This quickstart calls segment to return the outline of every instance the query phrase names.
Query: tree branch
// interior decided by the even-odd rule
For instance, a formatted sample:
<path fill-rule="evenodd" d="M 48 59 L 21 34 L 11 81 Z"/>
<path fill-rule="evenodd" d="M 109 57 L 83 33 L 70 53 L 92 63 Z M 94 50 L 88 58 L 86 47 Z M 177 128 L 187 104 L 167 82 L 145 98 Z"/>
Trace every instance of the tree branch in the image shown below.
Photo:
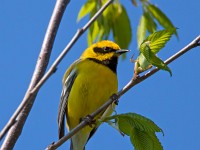
<path fill-rule="evenodd" d="M 35 93 L 35 91 L 37 91 L 45 82 L 52 74 L 56 69 L 56 68 L 60 62 L 61 62 L 64 57 L 69 51 L 70 49 L 74 44 L 80 37 L 90 26 L 103 12 L 113 1 L 114 0 L 108 0 L 99 10 L 83 27 L 77 30 L 77 31 L 70 42 L 68 44 L 62 52 L 54 62 L 50 68 L 40 81 L 38 83 L 35 87 L 31 92 L 31 93 Z"/>
<path fill-rule="evenodd" d="M 1 132 L 0 134 L 0 138 L 1 140 L 13 124 L 16 126 L 14 123 L 18 123 L 22 122 L 23 125 L 29 113 L 34 101 L 38 91 L 48 78 L 55 72 L 56 68 L 70 49 L 74 44 L 80 37 L 89 27 L 102 13 L 113 1 L 114 0 L 108 0 L 104 5 L 81 29 L 77 30 L 77 31 L 72 39 L 66 47 L 54 62 L 50 68 L 44 76 L 37 80 L 33 80 L 36 82 L 31 82 L 28 90 L 27 91 L 25 96 L 22 102 L 17 109 L 7 124 Z M 25 117 L 26 118 L 21 120 L 19 119 L 16 121 L 17 116 L 19 118 L 24 118 L 24 117 L 19 117 L 18 115 L 22 116 L 21 115 L 21 114 L 26 116 Z M 42 48 L 49 44 L 45 43 L 47 41 L 45 37 Z M 22 128 L 17 128 L 13 129 L 16 130 L 20 129 L 20 135 Z M 42 62 L 40 65 L 37 64 L 36 69 L 38 65 L 39 67 L 40 69 L 41 67 Z M 33 77 L 32 78 L 36 77 L 37 73 L 34 73 Z M 28 111 L 26 108 L 25 107 L 31 108 Z M 3 144 L 2 147 L 3 148 L 7 144 Z M 39 59 L 39 60 L 42 58 L 40 54 Z M 56 24 L 58 28 L 59 25 L 60 24 Z M 4 143 L 8 140 L 6 139 L 5 139 Z M 45 51 L 46 52 L 42 53 L 43 55 L 47 52 Z M 54 24 L 58 22 L 52 21 L 54 22 Z M 53 46 L 53 41 L 51 41 L 51 42 Z M 56 5 L 54 10 L 55 12 L 56 7 Z M 55 15 L 52 15 L 52 19 L 53 17 Z M 47 31 L 46 36 L 48 32 L 49 31 Z M 49 38 L 48 36 L 47 40 Z M 43 72 L 42 76 L 44 74 Z M 46 69 L 45 67 L 45 69 L 44 72 Z"/>
<path fill-rule="evenodd" d="M 94 112 L 93 113 L 89 115 L 91 119 L 94 119 L 95 116 L 99 114 L 104 110 L 110 105 L 114 102 L 116 101 L 124 94 L 133 87 L 139 83 L 143 81 L 148 78 L 154 74 L 161 69 L 155 68 L 153 69 L 147 73 L 140 77 L 132 78 L 127 85 L 122 88 L 116 95 L 111 96 L 111 98 L 103 105 Z M 86 126 L 87 124 L 88 126 L 88 121 L 84 120 L 82 122 L 73 129 L 65 136 L 63 137 L 57 142 L 51 144 L 45 149 L 48 150 L 54 150 L 60 146 L 69 139 L 80 130 Z M 166 60 L 165 63 L 168 64 L 175 60 L 190 50 L 198 46 L 200 46 L 200 36 L 198 36 L 190 43 L 178 52 Z"/>
<path fill-rule="evenodd" d="M 27 91 L 22 102 L 21 103 L 10 119 L 7 124 L 1 132 L 0 134 L 0 138 L 1 140 L 8 131 L 8 134 L 3 143 L 1 149 L 13 149 L 14 146 L 21 133 L 22 130 L 25 122 L 31 109 L 38 91 L 38 90 L 34 93 L 30 93 L 30 92 L 35 86 L 45 73 L 49 60 L 52 49 L 57 31 L 63 15 L 69 0 L 57 0 L 56 3 L 54 10 L 51 17 L 44 39 L 38 59 L 32 78 Z"/>

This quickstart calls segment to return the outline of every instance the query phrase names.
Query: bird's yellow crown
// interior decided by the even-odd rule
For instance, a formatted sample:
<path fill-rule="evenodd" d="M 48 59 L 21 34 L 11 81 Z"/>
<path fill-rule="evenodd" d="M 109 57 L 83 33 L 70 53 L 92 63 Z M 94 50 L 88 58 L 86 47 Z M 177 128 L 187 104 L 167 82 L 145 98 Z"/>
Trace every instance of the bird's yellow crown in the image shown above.
<path fill-rule="evenodd" d="M 100 42 L 99 42 L 92 45 L 85 50 L 81 56 L 81 59 L 85 59 L 90 58 L 100 60 L 98 61 L 108 60 L 115 56 L 116 57 L 118 57 L 120 54 L 119 55 L 115 53 L 116 51 L 120 50 L 120 47 L 115 43 L 111 41 L 105 40 Z"/>

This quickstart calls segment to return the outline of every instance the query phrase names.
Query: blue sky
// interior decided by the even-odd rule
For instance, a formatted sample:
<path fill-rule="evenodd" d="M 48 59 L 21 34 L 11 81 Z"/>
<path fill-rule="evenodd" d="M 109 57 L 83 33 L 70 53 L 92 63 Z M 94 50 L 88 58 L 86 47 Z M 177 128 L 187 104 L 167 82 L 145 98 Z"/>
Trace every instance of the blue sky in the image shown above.
<path fill-rule="evenodd" d="M 200 132 L 200 108 L 200 78 L 199 80 L 200 73 L 198 65 L 200 53 L 200 48 L 196 48 L 191 51 L 169 65 L 173 73 L 171 78 L 167 72 L 160 71 L 145 81 L 128 91 L 120 100 L 117 110 L 118 113 L 135 112 L 145 116 L 151 119 L 164 130 L 165 136 L 158 134 L 158 136 L 163 145 L 165 150 L 186 150 L 190 149 L 195 150 L 199 150 Z M 42 42 L 55 2 L 55 1 L 40 0 L 30 1 L 22 0 L 9 2 L 11 1 L 2 0 L 0 7 L 0 53 L 1 51 L 0 60 L 1 71 L 0 86 L 0 131 L 22 100 L 30 81 L 41 46 Z M 51 143 L 57 140 L 57 117 L 58 107 L 61 90 L 61 80 L 65 71 L 72 62 L 78 58 L 87 46 L 86 32 L 77 42 L 58 67 L 57 72 L 47 81 L 38 94 L 33 108 L 27 120 L 22 133 L 15 147 L 16 150 L 27 149 L 31 150 L 40 149 L 44 149 Z M 179 36 L 178 41 L 174 36 L 159 55 L 164 60 L 182 48 L 200 34 L 200 21 L 199 0 L 193 0 L 192 2 L 179 0 L 175 1 L 164 1 L 154 0 L 153 3 L 163 10 L 172 21 L 175 26 L 179 28 L 178 32 Z M 82 27 L 87 20 L 86 18 L 77 23 L 76 20 L 78 12 L 81 6 L 85 1 L 79 1 L 75 0 L 70 2 L 67 8 L 57 35 L 49 64 L 51 64 L 70 40 L 78 28 Z M 117 132 L 106 124 L 101 126 L 96 134 L 87 145 L 88 150 L 114 149 L 119 150 L 123 149 L 128 150 L 133 149 L 128 137 L 123 137 Z M 123 3 L 127 10 L 130 18 L 133 31 L 133 35 L 132 42 L 129 48 L 131 52 L 127 54 L 127 59 L 124 61 L 119 61 L 118 71 L 119 85 L 119 90 L 130 80 L 133 74 L 133 64 L 128 61 L 133 53 L 137 55 L 136 32 L 137 25 L 142 11 L 140 7 L 136 8 L 131 5 L 130 1 L 124 1 Z M 69 141 L 59 149 L 69 149 Z"/>

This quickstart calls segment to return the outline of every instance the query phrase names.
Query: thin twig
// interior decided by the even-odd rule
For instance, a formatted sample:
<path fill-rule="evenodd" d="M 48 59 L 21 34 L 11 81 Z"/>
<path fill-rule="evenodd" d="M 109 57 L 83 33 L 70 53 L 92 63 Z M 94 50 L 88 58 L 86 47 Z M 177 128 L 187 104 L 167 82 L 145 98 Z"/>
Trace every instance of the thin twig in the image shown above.
<path fill-rule="evenodd" d="M 50 68 L 44 76 L 36 84 L 33 88 L 28 90 L 22 102 L 13 115 L 10 119 L 9 121 L 1 132 L 0 135 L 0 139 L 4 137 L 4 136 L 12 125 L 15 123 L 16 119 L 17 118 L 19 114 L 28 103 L 34 99 L 37 93 L 40 88 L 51 75 L 55 72 L 56 68 L 58 65 L 62 60 L 67 53 L 74 44 L 80 37 L 89 27 L 102 13 L 113 1 L 114 0 L 109 0 L 109 1 L 105 3 L 103 7 L 89 20 L 89 22 L 84 25 L 81 29 L 77 30 L 77 31 L 72 39 L 66 47 L 54 62 Z M 47 44 L 42 44 L 45 45 Z"/>
<path fill-rule="evenodd" d="M 134 78 L 131 79 L 128 84 L 115 95 L 112 97 L 104 104 L 94 112 L 88 116 L 92 119 L 97 115 L 99 114 L 115 101 L 116 101 L 124 94 L 134 86 L 148 78 L 152 75 L 156 73 L 156 72 L 160 70 L 159 68 L 155 68 L 152 70 L 140 77 Z M 85 127 L 89 123 L 85 120 L 84 120 L 73 129 L 65 136 L 61 138 L 58 142 L 55 142 L 49 145 L 46 149 L 47 150 L 54 150 L 60 146 L 69 139 L 80 130 Z M 165 63 L 168 64 L 175 60 L 181 56 L 185 53 L 194 48 L 198 46 L 200 46 L 200 36 L 199 36 L 196 38 L 190 43 L 178 52 L 166 60 Z"/>
<path fill-rule="evenodd" d="M 25 95 L 23 100 L 6 125 L 3 129 L 0 134 L 0 139 L 2 139 L 8 131 L 8 134 L 2 145 L 1 150 L 6 149 L 13 149 L 14 146 L 21 133 L 22 129 L 30 111 L 34 102 L 37 92 L 33 93 L 30 94 L 30 92 L 42 77 L 44 74 L 46 70 L 48 64 L 54 41 L 58 28 L 67 5 L 69 1 L 70 0 L 57 0 L 56 3 L 54 10 L 51 17 L 44 39 L 38 59 L 32 78 L 27 91 Z"/>
<path fill-rule="evenodd" d="M 199 43 L 200 45 L 200 36 L 197 37 L 191 42 L 186 46 L 180 50 L 172 56 L 165 61 L 166 64 L 169 64 L 170 63 L 184 54 L 190 50 L 198 46 L 200 46 Z M 118 95 L 120 96 L 127 92 L 128 90 L 142 81 L 154 74 L 161 69 L 155 68 L 153 69 L 152 70 L 148 72 L 144 75 L 135 79 L 132 79 L 123 89 L 119 91 Z"/>
<path fill-rule="evenodd" d="M 58 65 L 62 60 L 67 53 L 68 53 L 70 49 L 74 44 L 80 37 L 89 27 L 103 12 L 113 1 L 114 0 L 110 0 L 108 1 L 107 1 L 95 15 L 90 19 L 88 23 L 85 24 L 82 28 L 77 30 L 77 31 L 70 42 L 68 44 L 62 52 L 54 62 L 50 68 L 40 81 L 38 83 L 35 87 L 31 92 L 31 93 L 35 93 L 35 91 L 37 91 L 51 75 L 55 70 Z"/>

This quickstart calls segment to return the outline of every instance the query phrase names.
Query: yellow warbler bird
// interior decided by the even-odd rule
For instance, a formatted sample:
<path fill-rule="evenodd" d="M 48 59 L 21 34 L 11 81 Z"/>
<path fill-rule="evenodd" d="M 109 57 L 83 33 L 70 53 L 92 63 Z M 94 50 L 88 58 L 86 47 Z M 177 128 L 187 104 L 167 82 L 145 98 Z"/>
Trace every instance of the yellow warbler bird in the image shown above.
<path fill-rule="evenodd" d="M 64 121 L 66 115 L 67 121 L 67 127 L 69 131 L 76 127 L 80 123 L 82 119 L 96 110 L 108 100 L 112 94 L 116 93 L 118 89 L 118 84 L 117 75 L 116 68 L 117 70 L 118 57 L 129 50 L 120 49 L 118 45 L 111 41 L 101 41 L 91 46 L 84 51 L 80 58 L 73 63 L 68 69 L 64 75 L 62 83 L 63 83 L 63 86 L 59 108 L 58 118 L 59 134 L 59 138 L 62 138 L 64 135 Z M 87 142 L 91 137 L 97 129 L 98 125 L 94 126 L 86 126 L 71 138 L 71 143 L 70 150 L 84 150 Z M 96 119 L 100 118 L 103 113 L 95 118 Z M 111 115 L 110 111 L 107 115 Z"/>

